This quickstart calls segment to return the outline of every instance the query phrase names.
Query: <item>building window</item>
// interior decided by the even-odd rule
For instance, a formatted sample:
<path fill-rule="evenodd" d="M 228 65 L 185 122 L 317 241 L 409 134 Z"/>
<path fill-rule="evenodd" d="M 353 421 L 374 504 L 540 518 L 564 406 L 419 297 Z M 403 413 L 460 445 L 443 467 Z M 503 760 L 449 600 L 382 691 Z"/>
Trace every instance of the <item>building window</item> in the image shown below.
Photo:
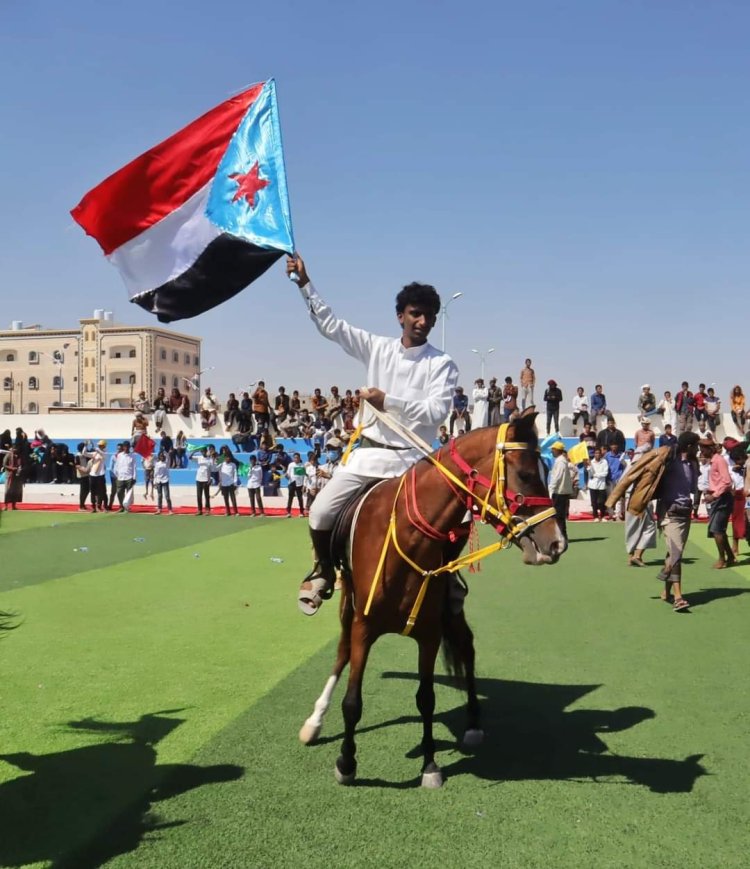
<path fill-rule="evenodd" d="M 89 386 L 88 383 L 85 383 L 84 386 L 84 391 L 86 394 L 89 390 Z"/>
<path fill-rule="evenodd" d="M 28 355 L 28 360 L 29 364 L 39 364 L 39 356 L 37 351 L 30 351 Z"/>
<path fill-rule="evenodd" d="M 179 354 L 177 351 L 173 351 L 172 354 L 172 359 L 173 363 L 179 363 Z"/>
<path fill-rule="evenodd" d="M 8 362 L 14 362 L 16 358 L 14 352 L 11 352 L 6 354 L 5 361 Z"/>
<path fill-rule="evenodd" d="M 31 413 L 38 413 L 38 406 L 36 402 L 30 402 L 28 406 L 28 412 Z"/>
<path fill-rule="evenodd" d="M 38 390 L 38 379 L 33 376 L 29 378 L 28 385 L 29 390 Z"/>
<path fill-rule="evenodd" d="M 135 349 L 131 349 L 129 352 L 129 358 L 135 358 L 136 356 L 136 351 Z"/>
<path fill-rule="evenodd" d="M 199 358 L 197 355 L 193 357 L 193 363 L 196 368 L 198 368 L 200 363 L 199 362 Z"/>
<path fill-rule="evenodd" d="M 178 378 L 175 376 L 173 376 L 172 381 L 172 387 L 174 388 L 178 388 L 179 384 Z"/>
<path fill-rule="evenodd" d="M 122 381 L 120 377 L 115 377 L 114 381 L 115 385 L 117 385 L 122 384 Z"/>
<path fill-rule="evenodd" d="M 11 405 L 8 401 L 3 404 L 3 413 L 8 414 L 12 413 L 11 412 Z"/>
<path fill-rule="evenodd" d="M 57 389 L 62 388 L 63 384 L 62 377 L 59 375 L 54 375 L 52 383 L 52 388 Z"/>
<path fill-rule="evenodd" d="M 160 351 L 160 359 L 164 362 L 167 358 L 167 354 L 166 349 L 162 348 Z"/>
<path fill-rule="evenodd" d="M 5 377 L 3 380 L 3 389 L 8 390 L 13 390 L 13 377 Z"/>
<path fill-rule="evenodd" d="M 160 384 L 162 387 L 166 387 L 167 379 L 165 375 L 161 375 L 160 378 Z"/>
<path fill-rule="evenodd" d="M 190 363 L 190 355 L 189 353 L 185 353 L 183 358 L 184 360 L 184 365 L 189 367 Z"/>
<path fill-rule="evenodd" d="M 115 351 L 114 354 L 114 358 L 121 358 L 121 352 L 119 351 Z"/>
<path fill-rule="evenodd" d="M 55 362 L 60 362 L 60 363 L 64 361 L 64 356 L 61 350 L 54 350 L 52 355 Z"/>

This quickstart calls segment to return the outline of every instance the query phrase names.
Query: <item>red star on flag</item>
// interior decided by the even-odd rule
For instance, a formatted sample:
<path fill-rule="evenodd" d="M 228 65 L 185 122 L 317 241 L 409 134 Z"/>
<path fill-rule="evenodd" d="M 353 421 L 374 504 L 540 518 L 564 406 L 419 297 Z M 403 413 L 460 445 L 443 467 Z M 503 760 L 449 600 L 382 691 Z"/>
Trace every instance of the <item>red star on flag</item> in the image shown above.
<path fill-rule="evenodd" d="M 238 186 L 234 196 L 232 202 L 245 198 L 251 209 L 255 207 L 255 201 L 257 192 L 268 186 L 270 182 L 264 179 L 259 176 L 259 164 L 257 161 L 246 174 L 236 173 L 228 176 L 231 180 L 235 180 Z"/>

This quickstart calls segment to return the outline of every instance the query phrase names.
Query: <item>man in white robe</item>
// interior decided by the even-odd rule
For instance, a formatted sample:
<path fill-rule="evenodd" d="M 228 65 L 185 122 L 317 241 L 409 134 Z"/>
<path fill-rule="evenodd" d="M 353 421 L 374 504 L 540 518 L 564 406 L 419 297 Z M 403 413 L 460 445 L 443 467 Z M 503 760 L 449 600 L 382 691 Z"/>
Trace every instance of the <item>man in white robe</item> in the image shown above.
<path fill-rule="evenodd" d="M 403 332 L 399 338 L 377 336 L 337 318 L 313 288 L 302 258 L 295 256 L 287 259 L 287 274 L 295 276 L 311 317 L 321 335 L 339 344 L 346 353 L 364 363 L 367 369 L 367 386 L 360 390 L 361 397 L 378 410 L 386 412 L 404 427 L 426 442 L 431 444 L 436 428 L 447 418 L 458 379 L 458 367 L 448 355 L 429 344 L 427 340 L 440 310 L 440 297 L 432 286 L 413 283 L 404 288 L 396 298 L 396 316 Z M 391 429 L 374 418 L 368 420 L 365 411 L 366 426 L 359 446 L 315 499 L 309 517 L 311 536 L 317 559 L 316 567 L 303 583 L 299 597 L 299 606 L 303 613 L 311 616 L 331 594 L 335 578 L 330 552 L 331 534 L 336 517 L 352 494 L 370 480 L 398 477 L 420 458 L 421 454 Z"/>

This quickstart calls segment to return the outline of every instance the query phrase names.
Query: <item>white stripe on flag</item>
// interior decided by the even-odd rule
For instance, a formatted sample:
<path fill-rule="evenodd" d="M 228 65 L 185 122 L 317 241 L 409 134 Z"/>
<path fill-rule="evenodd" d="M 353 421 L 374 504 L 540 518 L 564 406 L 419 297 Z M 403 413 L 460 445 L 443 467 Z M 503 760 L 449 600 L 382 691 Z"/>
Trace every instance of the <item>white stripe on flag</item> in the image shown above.
<path fill-rule="evenodd" d="M 180 207 L 115 250 L 107 259 L 120 271 L 131 298 L 154 289 L 177 277 L 191 267 L 210 242 L 222 234 L 222 230 L 210 222 L 204 212 L 211 185 L 210 181 Z"/>

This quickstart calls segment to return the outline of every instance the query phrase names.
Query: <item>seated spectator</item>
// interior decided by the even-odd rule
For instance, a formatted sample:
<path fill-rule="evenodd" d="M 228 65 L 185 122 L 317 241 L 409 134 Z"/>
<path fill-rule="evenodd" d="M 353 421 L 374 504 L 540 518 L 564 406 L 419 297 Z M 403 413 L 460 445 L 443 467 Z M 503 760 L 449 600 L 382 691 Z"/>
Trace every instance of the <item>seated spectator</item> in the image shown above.
<path fill-rule="evenodd" d="M 666 424 L 664 427 L 664 432 L 660 436 L 658 442 L 658 447 L 667 446 L 674 447 L 677 443 L 677 438 L 673 433 L 672 425 Z"/>
<path fill-rule="evenodd" d="M 168 401 L 166 397 L 164 388 L 160 387 L 158 390 L 153 402 L 154 422 L 156 429 L 161 429 L 164 424 L 164 419 L 167 411 Z"/>
<path fill-rule="evenodd" d="M 180 415 L 189 420 L 191 413 L 191 409 L 190 400 L 188 395 L 184 395 L 181 400 L 182 402 L 178 412 Z"/>
<path fill-rule="evenodd" d="M 182 395 L 177 387 L 173 387 L 171 391 L 168 401 L 167 411 L 170 413 L 179 413 L 183 402 Z"/>
<path fill-rule="evenodd" d="M 290 399 L 285 390 L 285 386 L 279 386 L 278 393 L 275 398 L 274 403 L 273 422 L 275 430 L 278 432 L 283 423 L 286 421 L 291 411 Z"/>
<path fill-rule="evenodd" d="M 224 423 L 227 428 L 231 428 L 238 418 L 240 408 L 240 404 L 236 397 L 235 393 L 231 392 L 227 400 L 224 415 Z"/>
<path fill-rule="evenodd" d="M 200 401 L 199 406 L 202 429 L 207 430 L 216 425 L 217 419 L 218 405 L 209 386 L 207 387 Z"/>
<path fill-rule="evenodd" d="M 246 390 L 241 396 L 238 418 L 238 423 L 241 431 L 246 432 L 252 432 L 252 403 L 249 394 Z"/>
<path fill-rule="evenodd" d="M 720 422 L 720 418 L 721 402 L 713 387 L 709 387 L 707 393 L 704 408 L 705 406 L 706 419 L 710 431 L 715 434 L 717 426 Z"/>
<path fill-rule="evenodd" d="M 588 411 L 589 405 L 583 386 L 579 386 L 572 400 L 572 416 L 573 430 L 574 436 L 577 432 L 578 421 L 580 420 L 585 427 L 589 420 L 589 415 Z"/>
<path fill-rule="evenodd" d="M 290 410 L 293 410 L 299 414 L 301 410 L 301 402 L 298 390 L 294 390 L 291 397 L 290 402 Z"/>
<path fill-rule="evenodd" d="M 313 414 L 317 415 L 319 413 L 325 413 L 328 406 L 327 400 L 322 396 L 320 388 L 315 388 L 313 395 L 311 398 L 311 406 Z"/>
<path fill-rule="evenodd" d="M 150 413 L 152 409 L 146 395 L 145 391 L 140 391 L 136 400 L 134 401 L 133 406 L 134 410 L 139 411 L 143 413 Z"/>
<path fill-rule="evenodd" d="M 279 422 L 277 417 L 277 423 L 282 435 L 287 438 L 296 438 L 299 434 L 299 425 L 296 412 L 290 410 L 286 418 Z"/>
<path fill-rule="evenodd" d="M 601 384 L 595 385 L 595 391 L 591 396 L 589 405 L 590 409 L 590 419 L 595 432 L 597 429 L 597 421 L 600 416 L 604 416 L 608 419 L 612 416 L 608 410 L 607 405 L 606 396 L 603 392 L 603 388 Z"/>
<path fill-rule="evenodd" d="M 655 440 L 654 432 L 651 429 L 651 421 L 646 417 L 641 418 L 641 428 L 634 433 L 635 448 L 639 448 L 644 447 L 653 448 Z"/>
<path fill-rule="evenodd" d="M 730 395 L 731 405 L 731 417 L 735 425 L 740 433 L 744 433 L 745 429 L 746 417 L 745 405 L 746 403 L 744 394 L 740 385 L 735 385 L 732 390 Z"/>
<path fill-rule="evenodd" d="M 637 408 L 641 416 L 650 416 L 656 412 L 656 399 L 649 384 L 644 384 L 641 389 L 641 393 L 639 396 L 637 403 Z"/>
<path fill-rule="evenodd" d="M 132 424 L 131 431 L 131 435 L 132 445 L 134 446 L 141 437 L 148 434 L 148 421 L 145 415 L 142 411 L 136 411 Z"/>

